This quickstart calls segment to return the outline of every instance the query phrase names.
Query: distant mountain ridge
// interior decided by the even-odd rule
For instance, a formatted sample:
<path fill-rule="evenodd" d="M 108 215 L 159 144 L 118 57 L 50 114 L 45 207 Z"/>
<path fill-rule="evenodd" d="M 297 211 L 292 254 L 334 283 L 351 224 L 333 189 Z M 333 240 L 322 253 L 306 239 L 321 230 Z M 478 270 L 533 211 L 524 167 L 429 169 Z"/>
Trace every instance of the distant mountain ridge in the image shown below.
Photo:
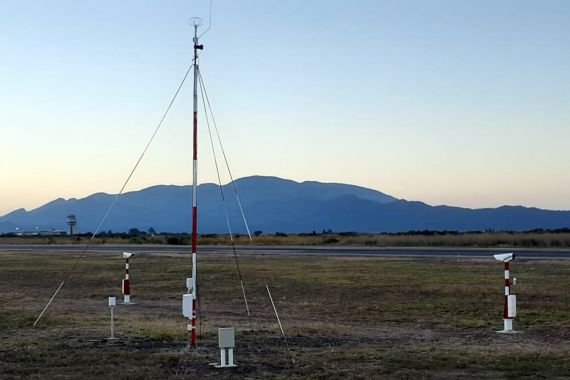
<path fill-rule="evenodd" d="M 549 229 L 570 227 L 570 211 L 554 211 L 518 206 L 505 206 L 497 208 L 473 209 L 445 206 L 431 206 L 421 202 L 402 200 L 372 189 L 346 184 L 306 181 L 301 183 L 275 177 L 253 176 L 239 179 L 235 182 L 251 231 L 258 230 L 268 233 L 281 232 L 294 233 L 326 230 L 368 232 L 400 232 L 414 230 L 439 230 L 470 231 L 491 229 L 518 231 L 539 228 Z M 160 232 L 189 232 L 191 228 L 191 207 L 192 191 L 191 186 L 159 185 L 123 194 L 102 227 L 103 231 L 125 232 L 131 228 L 146 230 L 151 227 Z M 19 209 L 0 217 L 0 233 L 30 230 L 66 230 L 67 215 L 74 214 L 78 219 L 78 232 L 94 232 L 115 196 L 103 193 L 96 193 L 84 198 L 67 200 L 59 198 L 31 211 Z M 206 183 L 198 186 L 199 212 L 198 230 L 202 233 L 227 233 L 226 219 L 218 185 Z M 231 184 L 225 184 L 223 188 L 233 233 L 245 233 L 245 227 Z"/>

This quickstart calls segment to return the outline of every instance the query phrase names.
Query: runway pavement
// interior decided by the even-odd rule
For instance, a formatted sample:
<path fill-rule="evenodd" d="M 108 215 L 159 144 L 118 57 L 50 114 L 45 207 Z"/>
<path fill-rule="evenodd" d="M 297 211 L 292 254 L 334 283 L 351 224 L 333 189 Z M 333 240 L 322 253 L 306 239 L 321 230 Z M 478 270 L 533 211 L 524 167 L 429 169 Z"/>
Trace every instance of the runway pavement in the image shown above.
<path fill-rule="evenodd" d="M 550 260 L 557 259 L 566 260 L 570 259 L 570 249 L 512 249 L 448 248 L 395 248 L 328 246 L 261 246 L 257 247 L 247 246 L 235 247 L 239 254 L 303 255 L 339 256 L 398 257 L 419 257 L 464 258 L 481 258 L 490 257 L 494 254 L 499 253 L 514 252 L 521 259 L 541 259 Z M 191 246 L 161 245 L 92 245 L 88 248 L 88 252 L 100 252 L 104 253 L 130 251 L 142 253 L 191 253 Z M 0 245 L 0 252 L 63 253 L 79 253 L 86 247 L 82 245 Z M 229 246 L 198 246 L 198 253 L 206 254 L 210 253 L 231 254 L 233 249 Z"/>

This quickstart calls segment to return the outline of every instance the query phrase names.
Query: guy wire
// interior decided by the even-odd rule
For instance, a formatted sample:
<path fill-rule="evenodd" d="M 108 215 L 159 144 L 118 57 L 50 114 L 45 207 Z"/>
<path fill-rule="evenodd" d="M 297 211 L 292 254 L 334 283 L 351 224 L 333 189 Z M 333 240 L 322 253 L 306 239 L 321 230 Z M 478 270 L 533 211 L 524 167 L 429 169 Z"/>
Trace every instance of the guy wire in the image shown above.
<path fill-rule="evenodd" d="M 112 203 L 107 210 L 104 215 L 95 231 L 91 236 L 78 257 L 75 260 L 71 268 L 38 317 L 32 325 L 36 326 L 63 286 L 71 277 L 78 264 L 79 260 L 83 257 L 106 221 L 117 202 L 119 198 L 123 193 L 127 185 L 130 181 L 135 172 L 165 120 L 173 104 L 188 76 L 193 66 L 191 63 L 182 80 L 163 115 L 150 138 L 131 171 L 124 182 L 119 192 L 114 198 Z"/>

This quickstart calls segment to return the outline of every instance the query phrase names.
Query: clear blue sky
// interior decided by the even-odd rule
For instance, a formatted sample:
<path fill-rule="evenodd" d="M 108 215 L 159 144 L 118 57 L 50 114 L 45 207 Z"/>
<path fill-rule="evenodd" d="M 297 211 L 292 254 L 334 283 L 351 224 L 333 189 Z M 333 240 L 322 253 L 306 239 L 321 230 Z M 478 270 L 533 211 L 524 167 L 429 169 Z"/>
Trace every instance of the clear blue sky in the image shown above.
<path fill-rule="evenodd" d="M 293 179 L 351 183 L 373 188 L 400 198 L 468 207 L 494 207 L 508 203 L 554 209 L 570 209 L 570 1 L 341 1 L 213 0 L 213 29 L 205 36 L 201 67 L 235 177 L 259 174 Z M 0 0 L 0 171 L 0 215 L 20 207 L 31 209 L 58 197 L 83 197 L 95 192 L 116 193 L 146 143 L 191 60 L 193 34 L 187 19 L 193 15 L 207 18 L 208 0 L 177 1 L 105 0 L 76 1 Z M 187 85 L 128 190 L 159 184 L 187 184 L 191 182 L 191 86 Z M 216 182 L 206 129 L 200 129 L 199 182 Z"/>

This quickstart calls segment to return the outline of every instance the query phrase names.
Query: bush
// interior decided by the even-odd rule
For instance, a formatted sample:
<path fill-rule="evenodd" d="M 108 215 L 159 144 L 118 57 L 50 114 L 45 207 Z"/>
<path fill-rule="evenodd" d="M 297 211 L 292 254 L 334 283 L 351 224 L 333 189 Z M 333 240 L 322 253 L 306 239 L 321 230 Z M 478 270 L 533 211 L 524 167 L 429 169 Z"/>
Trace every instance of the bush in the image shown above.
<path fill-rule="evenodd" d="M 168 237 L 166 241 L 168 245 L 185 245 L 184 239 L 174 236 L 170 236 L 172 237 Z"/>

